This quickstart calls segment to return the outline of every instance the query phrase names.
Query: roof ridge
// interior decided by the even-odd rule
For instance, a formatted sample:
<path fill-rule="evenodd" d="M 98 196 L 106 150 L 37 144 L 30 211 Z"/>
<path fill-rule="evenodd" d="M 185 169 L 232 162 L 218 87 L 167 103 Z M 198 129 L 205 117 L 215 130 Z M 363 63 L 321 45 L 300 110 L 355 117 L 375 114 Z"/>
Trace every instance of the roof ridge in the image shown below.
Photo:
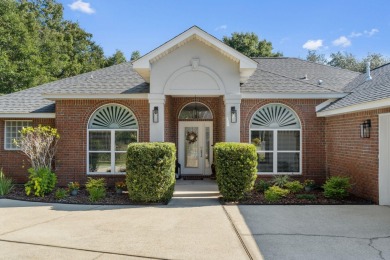
<path fill-rule="evenodd" d="M 315 84 L 313 84 L 309 82 L 301 81 L 303 80 L 293 78 L 288 76 L 282 75 L 277 73 L 262 69 L 263 68 L 258 68 L 259 70 L 279 76 L 286 78 L 303 83 L 309 85 L 324 89 L 337 93 L 341 93 L 337 91 L 332 89 L 321 86 L 319 86 Z"/>
<path fill-rule="evenodd" d="M 383 64 L 369 71 L 373 71 L 388 65 L 390 65 L 390 62 Z"/>

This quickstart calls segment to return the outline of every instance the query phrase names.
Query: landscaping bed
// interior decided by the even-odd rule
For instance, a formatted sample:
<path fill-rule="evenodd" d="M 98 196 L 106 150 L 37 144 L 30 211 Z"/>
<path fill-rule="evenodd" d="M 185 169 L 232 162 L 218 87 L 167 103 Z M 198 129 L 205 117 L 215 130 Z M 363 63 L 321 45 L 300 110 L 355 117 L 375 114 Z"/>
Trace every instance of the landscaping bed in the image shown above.
<path fill-rule="evenodd" d="M 244 198 L 240 200 L 237 204 L 246 205 L 362 205 L 373 204 L 372 202 L 359 197 L 355 196 L 351 194 L 345 198 L 341 199 L 333 199 L 325 197 L 322 189 L 317 189 L 312 191 L 305 191 L 295 194 L 291 193 L 281 198 L 277 201 L 273 202 L 267 202 L 264 196 L 264 193 L 255 191 L 250 192 Z M 298 198 L 296 197 L 302 194 L 305 196 L 313 197 L 312 199 L 302 198 Z M 224 203 L 223 198 L 221 203 Z"/>
<path fill-rule="evenodd" d="M 18 200 L 37 202 L 52 203 L 78 204 L 85 204 L 108 205 L 143 205 L 142 203 L 130 201 L 129 197 L 128 192 L 124 191 L 119 195 L 114 188 L 108 188 L 106 192 L 106 196 L 100 200 L 95 202 L 91 202 L 89 198 L 87 190 L 83 188 L 81 188 L 76 196 L 69 195 L 62 199 L 55 199 L 55 190 L 51 193 L 44 196 L 46 197 L 26 196 L 24 185 L 15 185 L 11 192 L 5 196 L 0 196 L 0 198 L 4 198 Z M 163 205 L 167 203 L 147 203 L 149 205 L 154 204 Z"/>

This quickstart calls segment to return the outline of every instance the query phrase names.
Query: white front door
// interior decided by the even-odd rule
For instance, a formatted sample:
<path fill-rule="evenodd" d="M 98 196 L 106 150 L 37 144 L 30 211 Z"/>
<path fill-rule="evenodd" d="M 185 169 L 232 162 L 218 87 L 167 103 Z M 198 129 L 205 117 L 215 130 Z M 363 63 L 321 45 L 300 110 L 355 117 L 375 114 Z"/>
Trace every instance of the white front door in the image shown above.
<path fill-rule="evenodd" d="M 181 165 L 181 173 L 185 175 L 211 175 L 212 151 L 213 135 L 212 122 L 208 121 L 179 121 L 179 137 L 178 148 L 179 162 Z"/>
<path fill-rule="evenodd" d="M 379 115 L 379 205 L 390 205 L 390 114 Z"/>

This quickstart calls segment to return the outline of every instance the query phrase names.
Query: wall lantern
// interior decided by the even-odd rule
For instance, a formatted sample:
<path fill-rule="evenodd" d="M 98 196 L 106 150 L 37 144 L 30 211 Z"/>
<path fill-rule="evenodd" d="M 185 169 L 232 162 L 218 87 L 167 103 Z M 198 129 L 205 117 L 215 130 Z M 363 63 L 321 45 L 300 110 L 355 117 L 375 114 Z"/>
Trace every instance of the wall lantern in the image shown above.
<path fill-rule="evenodd" d="M 370 138 L 371 121 L 369 118 L 368 120 L 364 121 L 360 126 L 360 134 L 361 138 Z"/>
<path fill-rule="evenodd" d="M 237 111 L 234 105 L 233 107 L 232 105 L 231 110 L 231 122 L 233 123 L 237 123 Z"/>
<path fill-rule="evenodd" d="M 156 106 L 155 106 L 152 112 L 153 112 L 153 123 L 158 123 L 159 121 L 158 107 Z"/>

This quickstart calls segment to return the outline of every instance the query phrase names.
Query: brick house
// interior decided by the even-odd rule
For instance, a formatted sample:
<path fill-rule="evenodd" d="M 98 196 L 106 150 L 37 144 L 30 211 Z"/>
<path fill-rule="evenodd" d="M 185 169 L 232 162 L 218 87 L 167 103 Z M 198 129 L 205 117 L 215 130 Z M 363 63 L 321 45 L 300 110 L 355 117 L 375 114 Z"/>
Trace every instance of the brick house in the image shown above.
<path fill-rule="evenodd" d="M 350 175 L 354 184 L 353 192 L 381 204 L 390 204 L 390 116 L 385 113 L 390 113 L 390 65 L 372 71 L 372 79 L 366 80 L 367 75 L 292 58 L 248 58 L 199 28 L 194 26 L 140 58 L 132 63 L 124 63 L 99 70 L 60 80 L 0 97 L 0 166 L 6 174 L 18 182 L 26 182 L 28 163 L 26 159 L 17 149 L 12 140 L 18 137 L 20 129 L 25 126 L 43 124 L 56 127 L 61 135 L 60 146 L 55 159 L 55 170 L 61 186 L 70 181 L 84 182 L 88 176 L 104 176 L 111 182 L 122 179 L 125 171 L 125 152 L 128 142 L 168 141 L 176 143 L 178 155 L 182 175 L 210 176 L 213 159 L 212 147 L 214 143 L 224 141 L 253 143 L 257 146 L 259 160 L 258 173 L 260 177 L 269 177 L 278 174 L 287 174 L 301 180 L 312 179 L 322 183 L 330 175 Z"/>

